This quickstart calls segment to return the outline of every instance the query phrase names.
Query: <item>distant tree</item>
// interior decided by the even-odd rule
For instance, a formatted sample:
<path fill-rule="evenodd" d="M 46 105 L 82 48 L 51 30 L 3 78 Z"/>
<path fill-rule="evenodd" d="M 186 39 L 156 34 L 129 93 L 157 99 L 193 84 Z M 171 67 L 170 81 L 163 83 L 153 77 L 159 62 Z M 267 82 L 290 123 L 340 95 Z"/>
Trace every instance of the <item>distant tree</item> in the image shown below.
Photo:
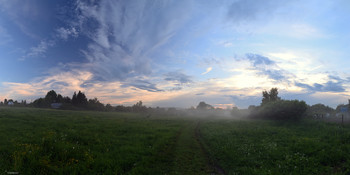
<path fill-rule="evenodd" d="M 56 100 L 57 103 L 63 103 L 63 96 L 60 94 L 58 94 Z"/>
<path fill-rule="evenodd" d="M 328 106 L 326 106 L 323 104 L 317 104 L 310 106 L 307 110 L 307 114 L 309 117 L 313 117 L 315 115 L 329 114 L 331 114 L 335 112 L 335 109 L 332 108 Z"/>
<path fill-rule="evenodd" d="M 160 114 L 163 114 L 167 111 L 163 108 L 160 108 L 158 105 L 157 107 L 153 109 L 153 112 Z"/>
<path fill-rule="evenodd" d="M 8 100 L 6 99 L 4 99 L 4 105 L 7 105 L 8 104 Z"/>
<path fill-rule="evenodd" d="M 138 102 L 132 106 L 132 111 L 135 112 L 144 112 L 148 109 L 147 108 L 145 105 L 144 107 L 142 101 L 140 101 Z"/>
<path fill-rule="evenodd" d="M 304 115 L 307 109 L 307 105 L 304 101 L 292 100 L 280 100 L 276 101 L 270 102 L 260 107 L 259 108 L 251 113 L 251 117 L 256 118 L 266 119 L 279 120 L 300 120 Z"/>
<path fill-rule="evenodd" d="M 233 112 L 234 111 L 238 111 L 239 110 L 238 107 L 234 106 L 235 107 L 232 107 Z"/>
<path fill-rule="evenodd" d="M 96 98 L 92 99 L 89 99 L 88 104 L 88 109 L 93 110 L 103 111 L 105 108 L 104 104 L 100 103 L 100 101 Z"/>
<path fill-rule="evenodd" d="M 71 102 L 73 105 L 77 105 L 78 103 L 76 91 L 75 93 L 74 91 Z"/>
<path fill-rule="evenodd" d="M 257 109 L 257 106 L 253 105 L 250 105 L 248 108 L 249 111 L 253 111 Z"/>
<path fill-rule="evenodd" d="M 257 107 L 249 106 L 250 117 L 255 118 L 267 119 L 280 120 L 298 120 L 305 116 L 305 113 L 308 107 L 306 103 L 304 101 L 292 100 L 283 100 L 279 97 L 278 96 L 278 89 L 276 88 L 272 88 L 269 92 L 265 91 L 262 92 L 262 96 L 263 96 L 261 105 Z"/>
<path fill-rule="evenodd" d="M 32 102 L 32 105 L 35 107 L 43 108 L 44 107 L 49 107 L 49 105 L 44 98 L 40 98 L 35 100 Z"/>
<path fill-rule="evenodd" d="M 50 104 L 52 103 L 56 103 L 57 101 L 57 93 L 53 90 L 52 90 L 48 92 L 45 97 L 45 101 Z"/>
<path fill-rule="evenodd" d="M 167 109 L 167 114 L 174 115 L 178 115 L 179 112 L 176 108 L 172 107 Z"/>
<path fill-rule="evenodd" d="M 210 105 L 205 103 L 205 101 L 204 103 L 203 101 L 199 103 L 196 108 L 198 110 L 207 110 L 214 109 L 214 107 Z"/>
<path fill-rule="evenodd" d="M 267 92 L 266 90 L 262 92 L 263 97 L 261 105 L 264 105 L 270 102 L 272 102 L 277 101 L 281 99 L 282 98 L 278 97 L 278 90 L 277 88 L 273 88 L 269 91 L 271 92 Z"/>
<path fill-rule="evenodd" d="M 88 101 L 85 95 L 85 94 L 80 91 L 79 91 L 77 95 L 77 102 L 78 104 L 83 106 L 88 104 Z"/>
<path fill-rule="evenodd" d="M 341 110 L 341 108 L 348 108 L 350 105 L 340 104 L 336 107 L 335 111 L 336 110 L 338 112 L 342 111 Z"/>
<path fill-rule="evenodd" d="M 247 109 L 240 109 L 237 107 L 232 107 L 231 114 L 233 117 L 244 117 L 248 115 L 249 115 L 249 110 Z"/>
<path fill-rule="evenodd" d="M 141 101 L 140 101 L 135 104 L 133 105 L 136 107 L 142 107 L 143 102 Z"/>
<path fill-rule="evenodd" d="M 105 107 L 106 111 L 113 111 L 114 108 L 110 105 L 112 104 L 107 104 Z"/>
<path fill-rule="evenodd" d="M 115 111 L 120 112 L 131 112 L 132 110 L 132 108 L 130 107 L 126 107 L 122 105 L 119 105 L 115 107 Z"/>
<path fill-rule="evenodd" d="M 239 112 L 240 112 L 238 108 L 239 107 L 232 107 L 231 114 L 233 116 L 239 116 Z"/>
<path fill-rule="evenodd" d="M 267 104 L 269 101 L 270 103 L 270 95 L 269 94 L 266 90 L 262 92 L 263 97 L 262 100 L 262 104 L 260 105 Z"/>
<path fill-rule="evenodd" d="M 72 100 L 67 96 L 65 97 L 63 97 L 62 102 L 63 103 L 68 104 L 72 103 Z"/>

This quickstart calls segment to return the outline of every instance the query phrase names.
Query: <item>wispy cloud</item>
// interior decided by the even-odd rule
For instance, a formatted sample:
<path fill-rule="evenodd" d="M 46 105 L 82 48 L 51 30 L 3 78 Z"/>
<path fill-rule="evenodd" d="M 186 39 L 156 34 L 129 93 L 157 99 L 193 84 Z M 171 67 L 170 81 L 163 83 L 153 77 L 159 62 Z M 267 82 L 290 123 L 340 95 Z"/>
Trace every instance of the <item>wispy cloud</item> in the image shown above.
<path fill-rule="evenodd" d="M 82 51 L 90 63 L 83 67 L 89 67 L 97 80 L 124 80 L 128 78 L 143 75 L 148 75 L 152 73 L 151 63 L 152 64 L 150 56 L 153 51 L 168 42 L 176 32 L 184 23 L 190 10 L 191 2 L 167 1 L 162 2 L 138 1 L 137 3 L 132 1 L 111 1 L 103 0 L 98 5 L 84 1 L 78 1 L 77 5 L 77 9 L 79 13 L 78 22 L 81 31 L 94 42 L 88 43 L 88 49 Z M 87 25 L 94 27 L 88 29 L 83 26 Z"/>
<path fill-rule="evenodd" d="M 70 37 L 76 38 L 77 37 L 79 33 L 76 29 L 75 27 L 69 28 L 65 28 L 61 27 L 56 30 L 57 32 L 57 36 L 62 39 L 65 40 L 66 40 Z"/>
<path fill-rule="evenodd" d="M 192 77 L 189 76 L 179 71 L 174 71 L 176 72 L 170 72 L 166 74 L 165 73 L 165 77 L 164 80 L 169 81 L 178 82 L 176 83 L 184 84 L 188 84 L 193 82 Z"/>
<path fill-rule="evenodd" d="M 20 61 L 21 60 L 25 60 L 26 58 L 33 57 L 43 57 L 46 53 L 49 48 L 55 45 L 55 42 L 52 40 L 47 40 L 49 41 L 43 40 L 36 46 L 31 48 L 30 49 L 26 54 L 25 56 L 21 57 Z"/>
<path fill-rule="evenodd" d="M 40 8 L 40 3 L 34 3 L 31 1 L 11 0 L 13 1 L 0 0 L 0 10 L 4 12 L 10 17 L 12 22 L 22 31 L 22 33 L 32 38 L 36 39 L 40 39 L 39 34 L 38 35 L 34 29 L 30 26 L 32 26 L 34 22 L 39 22 L 41 17 L 46 16 L 42 14 L 44 10 Z"/>
<path fill-rule="evenodd" d="M 139 79 L 131 81 L 127 82 L 124 82 L 122 86 L 123 87 L 131 87 L 129 86 L 135 87 L 139 89 L 148 91 L 152 92 L 156 92 L 163 91 L 163 90 L 157 88 L 156 85 L 156 84 L 150 82 L 150 81 Z"/>
<path fill-rule="evenodd" d="M 210 70 L 211 72 L 213 68 L 212 67 L 208 67 L 205 72 L 204 72 L 200 75 L 204 75 L 210 72 Z"/>
<path fill-rule="evenodd" d="M 0 26 L 0 45 L 3 45 L 8 43 L 9 42 L 13 41 L 13 38 L 12 37 L 4 27 Z"/>

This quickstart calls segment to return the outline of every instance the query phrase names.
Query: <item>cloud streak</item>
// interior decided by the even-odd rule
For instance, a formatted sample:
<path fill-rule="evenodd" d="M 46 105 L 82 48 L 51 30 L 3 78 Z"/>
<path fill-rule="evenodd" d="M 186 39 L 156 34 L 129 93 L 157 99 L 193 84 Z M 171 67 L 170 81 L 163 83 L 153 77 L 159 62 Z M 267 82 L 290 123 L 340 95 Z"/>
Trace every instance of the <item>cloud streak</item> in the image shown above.
<path fill-rule="evenodd" d="M 55 41 L 51 40 L 45 41 L 47 40 L 42 40 L 37 46 L 30 48 L 30 50 L 25 54 L 27 55 L 22 56 L 20 60 L 25 60 L 27 58 L 37 57 L 41 57 L 45 56 L 45 55 L 49 48 L 54 46 L 55 45 Z"/>
<path fill-rule="evenodd" d="M 166 43 L 175 35 L 177 30 L 183 25 L 189 10 L 190 3 L 182 4 L 185 2 L 171 1 L 112 1 L 104 0 L 97 4 L 91 4 L 84 1 L 78 1 L 77 5 L 79 24 L 81 31 L 93 41 L 88 44 L 88 48 L 82 52 L 90 63 L 83 66 L 88 68 L 94 73 L 95 79 L 102 81 L 113 80 L 125 80 L 129 78 L 145 75 L 150 75 L 152 72 L 152 61 L 151 56 L 153 51 Z M 91 28 L 87 29 L 83 26 L 87 25 Z"/>
<path fill-rule="evenodd" d="M 4 27 L 0 26 L 0 45 L 3 45 L 8 43 L 14 40 L 13 39 L 12 37 Z"/>
<path fill-rule="evenodd" d="M 165 73 L 165 77 L 164 80 L 169 81 L 170 81 L 182 84 L 188 84 L 193 83 L 192 78 L 189 76 L 185 74 L 178 71 L 174 71 L 176 72 L 170 72 L 166 74 Z"/>
<path fill-rule="evenodd" d="M 210 72 L 210 70 L 211 72 L 213 68 L 212 67 L 208 67 L 205 72 L 204 72 L 200 75 L 204 75 Z"/>

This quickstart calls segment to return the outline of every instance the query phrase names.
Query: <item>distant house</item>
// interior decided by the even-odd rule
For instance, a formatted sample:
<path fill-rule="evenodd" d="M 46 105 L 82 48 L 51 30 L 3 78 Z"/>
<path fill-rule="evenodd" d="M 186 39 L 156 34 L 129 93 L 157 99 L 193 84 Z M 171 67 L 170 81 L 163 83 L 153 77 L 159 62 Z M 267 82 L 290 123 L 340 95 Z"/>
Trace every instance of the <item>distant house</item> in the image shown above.
<path fill-rule="evenodd" d="M 61 107 L 62 105 L 62 103 L 51 103 L 51 108 L 57 109 Z"/>
<path fill-rule="evenodd" d="M 7 104 L 7 105 L 12 106 L 14 105 L 14 102 L 13 101 L 9 101 Z"/>

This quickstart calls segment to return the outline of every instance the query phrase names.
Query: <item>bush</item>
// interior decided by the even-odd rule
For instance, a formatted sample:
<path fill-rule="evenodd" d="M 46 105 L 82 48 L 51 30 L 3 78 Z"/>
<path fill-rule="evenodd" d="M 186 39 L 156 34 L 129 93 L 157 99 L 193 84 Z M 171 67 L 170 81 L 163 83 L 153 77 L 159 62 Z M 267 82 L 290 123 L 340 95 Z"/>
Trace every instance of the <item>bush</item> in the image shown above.
<path fill-rule="evenodd" d="M 318 115 L 334 114 L 336 111 L 332 108 L 328 106 L 326 106 L 323 104 L 317 104 L 313 105 L 309 107 L 308 108 L 306 112 L 306 115 L 311 118 L 312 117 L 316 116 L 314 115 L 320 116 Z"/>
<path fill-rule="evenodd" d="M 281 120 L 298 120 L 302 118 L 307 108 L 307 104 L 303 101 L 293 100 L 277 100 L 279 101 L 275 101 L 267 103 L 257 108 L 251 113 L 251 117 L 256 118 L 266 119 Z"/>

